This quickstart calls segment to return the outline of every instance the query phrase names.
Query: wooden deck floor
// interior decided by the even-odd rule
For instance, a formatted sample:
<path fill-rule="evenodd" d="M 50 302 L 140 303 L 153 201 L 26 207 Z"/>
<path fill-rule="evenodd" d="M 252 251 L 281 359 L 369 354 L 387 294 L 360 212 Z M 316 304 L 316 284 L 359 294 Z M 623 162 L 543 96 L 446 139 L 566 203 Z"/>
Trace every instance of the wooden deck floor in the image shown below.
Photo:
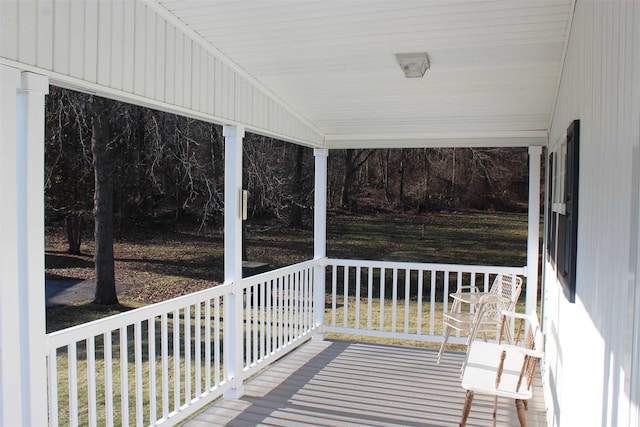
<path fill-rule="evenodd" d="M 448 352 L 440 365 L 435 364 L 437 350 L 359 342 L 326 340 L 310 342 L 281 360 L 246 384 L 246 394 L 240 399 L 223 399 L 183 424 L 188 427 L 219 426 L 457 426 L 464 401 L 464 390 L 460 387 L 459 370 L 462 360 L 462 353 Z M 529 403 L 527 419 L 529 427 L 546 426 L 545 412 L 540 379 L 537 377 L 534 397 Z M 491 423 L 492 398 L 476 395 L 468 424 L 472 426 L 487 426 Z M 498 404 L 498 426 L 518 426 L 513 400 L 501 399 Z"/>

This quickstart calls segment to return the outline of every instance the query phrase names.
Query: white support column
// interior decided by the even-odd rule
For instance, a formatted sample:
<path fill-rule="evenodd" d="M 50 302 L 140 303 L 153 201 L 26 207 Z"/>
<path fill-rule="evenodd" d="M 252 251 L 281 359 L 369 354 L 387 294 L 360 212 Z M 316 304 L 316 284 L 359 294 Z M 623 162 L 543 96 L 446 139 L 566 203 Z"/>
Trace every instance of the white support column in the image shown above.
<path fill-rule="evenodd" d="M 49 91 L 48 77 L 24 71 L 21 76 L 21 88 L 18 92 L 18 122 L 17 135 L 19 150 L 18 166 L 25 181 L 19 188 L 19 211 L 18 216 L 21 221 L 19 229 L 20 239 L 23 245 L 20 257 L 24 257 L 23 271 L 20 283 L 21 331 L 23 338 L 23 360 L 28 361 L 28 369 L 23 369 L 23 377 L 27 382 L 27 389 L 23 393 L 28 400 L 30 408 L 30 416 L 25 425 L 38 425 L 45 424 L 47 420 L 47 411 L 46 380 L 46 359 L 47 349 L 45 341 L 46 327 L 44 271 L 44 152 L 45 96 Z"/>
<path fill-rule="evenodd" d="M 224 395 L 228 397 L 237 398 L 243 395 L 243 317 L 242 262 L 242 230 L 241 207 L 242 175 L 242 145 L 245 132 L 244 127 L 237 126 L 224 126 L 223 133 L 225 140 L 225 174 L 224 253 L 225 283 L 234 283 L 234 294 L 224 303 L 224 317 L 225 321 L 224 336 L 224 363 L 228 368 L 228 372 L 234 383 L 233 388 Z"/>
<path fill-rule="evenodd" d="M 19 293 L 19 236 L 17 227 L 18 221 L 18 214 L 15 203 L 18 198 L 18 174 L 16 162 L 17 155 L 16 132 L 17 106 L 17 91 L 20 85 L 20 72 L 16 69 L 0 65 L 0 228 L 0 239 L 4 248 L 0 257 L 0 329 L 0 426 L 23 425 L 24 416 L 23 401 L 23 385 L 21 377 L 21 370 L 20 331 L 16 326 L 20 322 Z"/>
<path fill-rule="evenodd" d="M 533 146 L 529 148 L 529 188 L 528 211 L 528 229 L 527 252 L 527 270 L 526 293 L 526 313 L 531 315 L 536 313 L 537 307 L 538 279 L 539 270 L 538 265 L 540 246 L 539 228 L 540 220 L 540 193 L 541 161 L 542 147 L 538 146 Z"/>
<path fill-rule="evenodd" d="M 44 284 L 44 97 L 48 90 L 48 78 L 0 65 L 0 170 L 0 240 L 4 248 L 0 260 L 0 368 L 0 426 L 19 425 L 45 425 L 47 421 L 45 307 Z"/>
<path fill-rule="evenodd" d="M 328 149 L 314 149 L 315 163 L 314 211 L 314 260 L 321 260 L 326 259 L 326 216 L 327 194 L 327 171 Z M 314 278 L 315 294 L 314 307 L 315 311 L 314 316 L 314 325 L 318 327 L 324 324 L 325 298 L 325 267 L 323 262 L 319 261 L 320 265 L 316 266 L 314 270 Z M 319 339 L 323 339 L 323 334 L 317 334 L 314 338 Z"/>

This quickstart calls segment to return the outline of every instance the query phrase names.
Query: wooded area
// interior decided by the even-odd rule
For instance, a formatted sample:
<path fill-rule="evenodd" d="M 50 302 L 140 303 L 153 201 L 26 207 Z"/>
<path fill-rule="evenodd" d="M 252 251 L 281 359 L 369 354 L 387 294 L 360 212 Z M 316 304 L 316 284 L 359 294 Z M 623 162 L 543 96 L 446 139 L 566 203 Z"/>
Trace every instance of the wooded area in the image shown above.
<path fill-rule="evenodd" d="M 141 229 L 140 225 L 159 227 L 182 225 L 204 233 L 220 229 L 223 223 L 224 145 L 221 126 L 59 88 L 53 87 L 47 99 L 45 176 L 46 220 L 48 226 L 66 225 L 70 253 L 79 253 L 83 234 L 94 237 L 96 245 L 96 303 L 110 304 L 117 303 L 113 273 L 113 237 Z M 468 209 L 521 211 L 526 209 L 528 179 L 526 149 L 455 149 L 424 148 L 420 149 L 331 150 L 328 165 L 328 210 L 367 214 L 405 212 L 454 211 Z M 243 186 L 249 193 L 249 221 L 264 221 L 290 227 L 311 227 L 314 177 L 313 151 L 309 148 L 248 133 L 244 142 L 244 159 Z"/>
<path fill-rule="evenodd" d="M 170 223 L 191 222 L 203 232 L 221 227 L 223 209 L 224 157 L 222 130 L 220 126 L 120 102 L 107 100 L 96 103 L 94 96 L 53 87 L 47 100 L 46 147 L 46 216 L 48 224 L 56 224 L 66 220 L 75 242 L 80 228 L 90 229 L 93 221 L 94 173 L 94 150 L 92 143 L 94 104 L 105 110 L 103 116 L 108 122 L 109 139 L 105 147 L 113 159 L 113 166 L 108 167 L 113 187 L 114 230 L 117 234 L 148 220 Z M 418 212 L 461 209 L 522 210 L 527 198 L 527 154 L 525 149 L 425 149 L 339 150 L 330 152 L 328 208 L 362 212 L 407 211 Z M 313 197 L 313 154 L 312 149 L 249 133 L 244 144 L 244 185 L 249 191 L 249 218 L 277 220 L 295 226 L 309 224 Z"/>

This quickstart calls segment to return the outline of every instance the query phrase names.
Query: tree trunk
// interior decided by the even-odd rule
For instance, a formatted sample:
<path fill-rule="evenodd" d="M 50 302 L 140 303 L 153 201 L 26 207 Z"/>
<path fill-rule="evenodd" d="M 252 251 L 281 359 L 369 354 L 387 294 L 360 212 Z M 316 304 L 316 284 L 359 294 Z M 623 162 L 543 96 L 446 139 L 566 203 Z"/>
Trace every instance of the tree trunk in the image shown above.
<path fill-rule="evenodd" d="M 451 189 L 452 198 L 452 202 L 454 206 L 457 206 L 457 201 L 456 180 L 456 150 L 457 149 L 453 148 L 452 168 Z"/>
<path fill-rule="evenodd" d="M 400 169 L 399 171 L 400 175 L 399 194 L 399 203 L 401 211 L 404 212 L 405 208 L 404 199 L 405 199 L 404 195 L 405 181 L 405 150 L 403 147 L 400 152 Z"/>
<path fill-rule="evenodd" d="M 115 285 L 113 242 L 113 155 L 110 145 L 110 130 L 107 107 L 109 102 L 99 97 L 93 97 L 92 104 L 93 111 L 92 126 L 92 148 L 95 184 L 94 201 L 95 231 L 95 264 L 96 286 L 94 303 L 104 305 L 118 304 Z"/>
<path fill-rule="evenodd" d="M 65 222 L 67 234 L 68 248 L 68 253 L 77 255 L 81 254 L 81 241 L 82 235 L 83 221 L 82 214 L 78 213 L 69 213 L 65 218 Z"/>
<path fill-rule="evenodd" d="M 352 164 L 353 164 L 353 157 L 354 151 L 350 149 L 346 149 L 344 155 L 344 170 L 342 200 L 341 204 L 343 208 L 349 208 L 351 204 L 350 192 L 353 179 L 354 172 Z"/>
<path fill-rule="evenodd" d="M 301 144 L 297 146 L 294 174 L 292 185 L 292 197 L 293 195 L 292 206 L 289 221 L 289 227 L 300 227 L 303 225 L 302 220 L 302 209 L 300 201 L 303 197 L 303 164 L 304 148 Z"/>
<path fill-rule="evenodd" d="M 383 179 L 385 196 L 385 200 L 388 202 L 391 198 L 390 188 L 389 181 L 389 176 L 390 154 L 390 150 L 386 149 L 383 175 Z"/>
<path fill-rule="evenodd" d="M 429 152 L 430 148 L 423 148 L 424 160 L 424 175 L 422 189 L 423 189 L 422 198 L 419 203 L 417 209 L 418 213 L 422 212 L 427 209 L 428 209 L 429 201 L 431 178 L 431 162 Z"/>

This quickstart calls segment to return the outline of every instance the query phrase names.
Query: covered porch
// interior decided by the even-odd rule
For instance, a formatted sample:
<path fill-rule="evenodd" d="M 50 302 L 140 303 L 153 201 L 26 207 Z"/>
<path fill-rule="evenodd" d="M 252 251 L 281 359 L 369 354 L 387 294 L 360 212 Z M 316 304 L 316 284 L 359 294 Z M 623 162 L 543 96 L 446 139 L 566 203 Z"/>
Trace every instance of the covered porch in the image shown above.
<path fill-rule="evenodd" d="M 314 259 L 244 279 L 242 272 L 241 236 L 242 228 L 242 145 L 245 128 L 239 125 L 225 125 L 225 283 L 214 288 L 45 335 L 40 327 L 44 318 L 44 295 L 32 284 L 37 280 L 16 270 L 14 279 L 28 281 L 14 292 L 22 312 L 5 305 L 3 345 L 24 348 L 35 359 L 32 365 L 23 364 L 34 383 L 24 385 L 30 396 L 30 420 L 46 420 L 51 425 L 173 425 L 187 419 L 217 400 L 238 402 L 247 393 L 248 379 L 303 345 L 298 355 L 327 346 L 333 350 L 344 344 L 322 341 L 326 333 L 387 338 L 437 344 L 442 341 L 441 315 L 449 308 L 448 294 L 462 286 L 475 285 L 487 291 L 497 273 L 526 277 L 525 312 L 536 312 L 538 295 L 539 211 L 541 145 L 529 146 L 529 205 L 527 266 L 489 266 L 336 259 L 326 257 L 326 193 L 328 148 L 315 148 Z M 47 79 L 40 75 L 3 66 L 2 71 L 10 78 L 3 80 L 6 111 L 15 106 L 15 116 L 2 116 L 7 124 L 14 120 L 19 131 L 14 139 L 33 150 L 12 166 L 15 188 L 27 190 L 17 196 L 20 212 L 32 212 L 24 221 L 17 219 L 16 239 L 25 238 L 32 242 L 14 256 L 25 256 L 27 271 L 43 271 L 41 251 L 44 231 L 28 196 L 43 188 L 32 176 L 42 160 L 42 109 Z M 420 378 L 421 387 L 451 390 L 451 404 L 436 416 L 451 420 L 462 403 L 458 371 L 449 362 L 436 367 L 431 350 L 363 344 L 363 361 L 376 360 L 378 352 L 387 352 L 390 361 L 410 356 L 405 365 L 395 367 L 411 378 Z M 398 419 L 425 416 L 418 407 L 413 407 Z M 8 333 L 12 314 L 25 327 Z M 19 378 L 22 372 L 3 369 L 3 381 L 12 376 Z M 510 142 L 520 146 L 532 143 L 530 139 L 508 138 Z M 450 343 L 464 343 L 465 336 L 451 337 Z M 337 356 L 326 360 L 329 366 L 343 361 Z M 47 383 L 46 396 L 38 385 L 38 378 Z M 279 366 L 295 363 L 295 359 L 283 359 Z M 511 409 L 502 408 L 508 421 Z M 460 362 L 460 355 L 453 354 L 451 360 Z M 389 371 L 388 363 L 377 368 Z M 37 362 L 39 353 L 47 356 Z"/>
<path fill-rule="evenodd" d="M 357 424 L 450 425 L 457 422 L 465 396 L 459 382 L 460 353 L 448 352 L 442 365 L 435 365 L 436 350 L 350 341 L 324 340 L 326 333 L 385 338 L 439 344 L 444 336 L 439 321 L 448 306 L 448 294 L 470 283 L 487 290 L 498 273 L 525 277 L 525 312 L 537 312 L 539 287 L 541 158 L 558 88 L 574 2 L 567 0 L 535 5 L 507 2 L 384 2 L 348 4 L 322 0 L 294 6 L 288 2 L 236 4 L 145 0 L 79 5 L 57 0 L 47 7 L 7 0 L 0 8 L 16 25 L 4 27 L 0 67 L 0 135 L 4 144 L 1 162 L 4 204 L 0 208 L 2 235 L 9 250 L 0 263 L 4 274 L 0 296 L 2 403 L 0 425 L 174 425 L 193 417 L 192 425 L 279 423 Z M 225 149 L 225 278 L 220 286 L 50 334 L 44 334 L 42 174 L 43 100 L 51 83 L 224 125 Z M 529 155 L 529 212 L 526 266 L 478 266 L 328 258 L 326 252 L 328 151 L 357 148 L 415 148 L 420 147 L 527 147 Z M 242 148 L 247 130 L 315 149 L 314 259 L 248 278 L 242 276 Z M 394 54 L 429 49 L 433 80 L 405 80 Z M 529 425 L 545 425 L 545 409 L 538 383 L 528 414 Z M 491 405 L 478 398 L 469 423 L 486 425 Z M 513 425 L 512 402 L 500 402 L 499 425 Z M 449 342 L 462 344 L 465 336 L 455 336 Z"/>

